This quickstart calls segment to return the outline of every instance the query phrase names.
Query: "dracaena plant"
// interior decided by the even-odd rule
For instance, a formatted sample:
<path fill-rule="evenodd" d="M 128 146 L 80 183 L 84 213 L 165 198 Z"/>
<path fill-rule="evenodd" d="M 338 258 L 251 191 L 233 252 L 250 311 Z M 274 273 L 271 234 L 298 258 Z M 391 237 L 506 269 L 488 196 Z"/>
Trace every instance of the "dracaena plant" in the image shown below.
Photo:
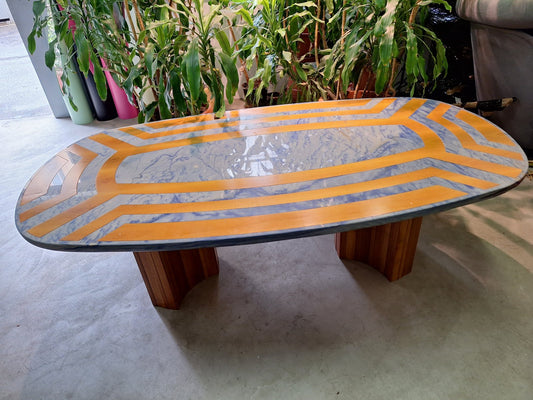
<path fill-rule="evenodd" d="M 126 14 L 134 37 L 131 46 L 130 62 L 122 84 L 128 95 L 137 99 L 144 120 L 150 120 L 155 113 L 162 118 L 167 118 L 201 113 L 211 100 L 214 112 L 219 116 L 225 112 L 224 94 L 230 104 L 238 87 L 239 78 L 233 48 L 222 25 L 221 5 L 211 5 L 207 14 L 200 0 L 179 0 L 161 1 L 138 3 L 131 0 L 132 12 Z M 121 58 L 109 59 L 112 70 L 120 69 Z M 226 77 L 226 87 L 223 83 L 222 76 Z M 218 41 L 218 47 L 214 46 L 214 41 Z"/>
<path fill-rule="evenodd" d="M 126 0 L 119 2 L 108 0 L 60 0 L 61 9 L 56 8 L 53 0 L 36 0 L 34 4 L 34 28 L 28 38 L 30 50 L 34 50 L 34 37 L 42 35 L 46 27 L 52 25 L 56 35 L 46 54 L 46 62 L 49 67 L 53 65 L 57 51 L 55 46 L 60 45 L 59 53 L 67 66 L 75 53 L 82 73 L 87 73 L 90 67 L 94 69 L 95 79 L 100 96 L 105 99 L 106 83 L 99 59 L 111 73 L 116 82 L 124 88 L 131 102 L 136 102 L 139 109 L 139 122 L 145 122 L 150 120 L 196 114 L 206 109 L 211 101 L 213 110 L 219 116 L 225 112 L 224 94 L 231 103 L 238 85 L 238 76 L 232 46 L 221 26 L 220 5 L 212 6 L 205 14 L 202 1 L 198 0 Z M 49 1 L 50 14 L 44 12 Z M 213 40 L 218 40 L 219 46 L 215 48 Z M 222 82 L 222 76 L 226 77 L 226 87 Z M 73 36 L 72 31 L 73 22 L 76 28 Z"/>
<path fill-rule="evenodd" d="M 236 13 L 241 16 L 243 25 L 241 36 L 237 43 L 240 56 L 246 60 L 247 69 L 255 68 L 255 73 L 249 78 L 247 96 L 254 94 L 253 100 L 258 103 L 264 90 L 276 85 L 279 79 L 289 77 L 287 85 L 280 98 L 281 102 L 292 102 L 292 89 L 300 89 L 301 96 L 309 100 L 316 100 L 324 93 L 316 66 L 312 66 L 303 62 L 304 54 L 300 54 L 299 45 L 302 41 L 302 35 L 316 21 L 320 21 L 317 17 L 317 3 L 313 1 L 275 0 L 244 0 L 235 2 L 241 6 Z"/>
<path fill-rule="evenodd" d="M 375 93 L 383 95 L 395 95 L 398 88 L 412 96 L 419 87 L 424 94 L 429 85 L 448 70 L 444 46 L 441 41 L 424 23 L 429 5 L 441 5 L 451 11 L 450 5 L 444 0 L 343 0 L 342 10 L 336 13 L 328 22 L 331 26 L 341 26 L 339 38 L 332 47 L 325 64 L 324 78 L 329 86 L 337 85 L 341 93 L 346 91 L 350 83 L 356 81 L 361 69 L 366 68 L 375 75 Z"/>

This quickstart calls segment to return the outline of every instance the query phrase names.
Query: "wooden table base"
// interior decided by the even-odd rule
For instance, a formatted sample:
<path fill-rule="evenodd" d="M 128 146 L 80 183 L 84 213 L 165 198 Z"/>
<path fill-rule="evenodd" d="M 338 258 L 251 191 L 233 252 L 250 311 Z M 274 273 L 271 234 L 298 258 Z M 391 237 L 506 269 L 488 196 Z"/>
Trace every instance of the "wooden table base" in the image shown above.
<path fill-rule="evenodd" d="M 218 259 L 215 247 L 188 250 L 149 252 L 133 252 L 154 306 L 172 309 L 179 309 L 182 300 L 188 292 L 196 285 L 211 276 L 219 274 Z M 352 231 L 337 233 L 335 239 L 336 250 L 340 258 L 360 261 L 368 264 L 382 273 L 391 281 L 397 280 L 411 271 L 420 229 L 422 221 L 421 217 L 394 223 Z"/>
<path fill-rule="evenodd" d="M 406 275 L 411 271 L 422 221 L 422 217 L 353 231 L 337 233 L 335 239 L 336 250 L 340 258 L 364 262 L 381 272 L 390 281 L 394 281 Z"/>
<path fill-rule="evenodd" d="M 215 248 L 202 248 L 198 249 L 173 251 L 145 252 L 133 252 L 151 299 L 154 306 L 172 309 L 179 309 L 182 300 L 191 288 L 213 275 L 217 275 L 219 271 L 217 254 Z"/>

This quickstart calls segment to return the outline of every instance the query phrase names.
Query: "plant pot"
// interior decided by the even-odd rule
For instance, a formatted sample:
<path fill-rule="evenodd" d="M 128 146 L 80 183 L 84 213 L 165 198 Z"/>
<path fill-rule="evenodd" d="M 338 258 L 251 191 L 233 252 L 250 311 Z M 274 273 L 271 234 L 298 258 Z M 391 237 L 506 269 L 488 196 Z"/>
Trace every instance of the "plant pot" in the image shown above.
<path fill-rule="evenodd" d="M 121 119 L 129 119 L 136 118 L 138 114 L 137 108 L 129 102 L 128 98 L 124 90 L 118 86 L 118 85 L 114 80 L 111 74 L 107 69 L 107 66 L 103 59 L 101 59 L 102 65 L 106 78 L 109 89 L 115 105 L 118 116 Z"/>
<path fill-rule="evenodd" d="M 80 77 L 76 72 L 71 70 L 65 71 L 58 70 L 56 71 L 64 102 L 66 106 L 72 121 L 76 124 L 82 125 L 90 123 L 94 120 L 93 114 L 88 100 L 85 93 Z M 68 96 L 63 91 L 61 77 L 63 73 L 67 74 L 69 83 L 69 91 L 77 110 L 74 109 L 69 100 Z"/>
<path fill-rule="evenodd" d="M 261 107 L 270 105 L 274 105 L 278 103 L 279 95 L 281 95 L 277 92 L 269 92 L 265 87 L 261 91 L 261 96 L 258 104 L 256 106 L 255 99 L 257 89 L 253 89 L 250 95 L 246 96 L 248 89 L 248 83 L 246 82 L 241 85 L 243 91 L 245 95 L 244 102 L 245 100 L 245 107 L 248 108 L 257 107 L 255 106 Z M 257 87 L 260 82 L 256 81 Z"/>
<path fill-rule="evenodd" d="M 351 95 L 355 97 L 347 97 L 350 98 L 375 98 L 379 96 L 375 91 L 375 87 L 376 77 L 369 67 L 364 67 L 361 71 L 359 76 L 358 81 Z"/>

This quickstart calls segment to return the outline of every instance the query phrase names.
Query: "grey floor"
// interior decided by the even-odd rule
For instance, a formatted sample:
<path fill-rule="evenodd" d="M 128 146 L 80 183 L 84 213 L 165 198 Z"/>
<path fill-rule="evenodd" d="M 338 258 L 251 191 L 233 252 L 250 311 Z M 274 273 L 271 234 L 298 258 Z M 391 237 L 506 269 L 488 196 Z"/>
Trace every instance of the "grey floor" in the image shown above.
<path fill-rule="evenodd" d="M 533 182 L 527 180 L 503 196 L 425 218 L 412 274 L 392 284 L 368 266 L 354 262 L 342 262 L 336 257 L 331 236 L 219 249 L 221 273 L 196 287 L 186 298 L 180 312 L 153 308 L 131 253 L 92 254 L 52 252 L 32 246 L 23 240 L 14 227 L 14 205 L 24 184 L 42 163 L 71 143 L 103 128 L 127 123 L 119 120 L 82 126 L 51 116 L 14 26 L 0 26 L 0 144 L 2 193 L 0 204 L 0 399 L 227 399 L 533 399 Z"/>

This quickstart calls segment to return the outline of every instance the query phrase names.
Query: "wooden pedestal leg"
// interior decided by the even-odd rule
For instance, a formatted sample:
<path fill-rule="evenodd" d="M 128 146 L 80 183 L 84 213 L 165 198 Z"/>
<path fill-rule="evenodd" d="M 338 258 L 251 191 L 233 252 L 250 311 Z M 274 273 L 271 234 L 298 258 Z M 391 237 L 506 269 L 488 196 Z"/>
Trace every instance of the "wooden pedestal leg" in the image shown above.
<path fill-rule="evenodd" d="M 154 306 L 172 309 L 179 309 L 182 300 L 190 289 L 208 277 L 219 274 L 218 259 L 215 248 L 202 248 L 189 250 L 148 252 L 133 252 L 151 299 Z"/>
<path fill-rule="evenodd" d="M 341 259 L 349 259 L 364 262 L 381 272 L 390 281 L 394 281 L 406 275 L 411 271 L 422 221 L 422 217 L 353 231 L 337 233 L 335 239 L 336 250 Z"/>

